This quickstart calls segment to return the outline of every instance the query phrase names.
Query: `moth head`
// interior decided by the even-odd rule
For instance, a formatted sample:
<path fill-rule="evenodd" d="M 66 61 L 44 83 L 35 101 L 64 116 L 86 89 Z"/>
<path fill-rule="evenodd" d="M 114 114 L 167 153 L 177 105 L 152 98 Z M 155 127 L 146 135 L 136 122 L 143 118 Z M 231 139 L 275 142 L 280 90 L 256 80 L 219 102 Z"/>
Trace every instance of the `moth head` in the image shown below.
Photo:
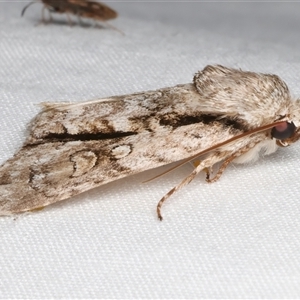
<path fill-rule="evenodd" d="M 293 143 L 297 141 L 300 137 L 300 127 L 297 128 L 295 124 L 291 122 L 286 121 L 279 124 L 272 128 L 271 133 L 271 137 L 276 139 L 277 141 L 276 142 L 278 146 L 282 146 L 283 147 L 288 146 Z"/>

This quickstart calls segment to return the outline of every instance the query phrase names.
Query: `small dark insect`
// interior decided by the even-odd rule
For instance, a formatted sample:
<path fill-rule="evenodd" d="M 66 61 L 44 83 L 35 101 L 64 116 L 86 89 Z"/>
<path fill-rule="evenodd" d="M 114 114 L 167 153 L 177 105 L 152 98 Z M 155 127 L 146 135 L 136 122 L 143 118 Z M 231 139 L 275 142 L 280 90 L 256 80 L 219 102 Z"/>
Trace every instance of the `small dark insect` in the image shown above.
<path fill-rule="evenodd" d="M 51 18 L 51 13 L 66 13 L 68 18 L 69 23 L 72 23 L 69 14 L 75 15 L 80 19 L 81 17 L 85 18 L 89 18 L 94 20 L 98 20 L 104 22 L 108 20 L 113 19 L 117 17 L 118 13 L 106 5 L 98 2 L 86 0 L 40 0 L 44 5 L 42 13 L 42 21 L 45 22 L 44 13 L 45 8 L 47 8 L 50 14 L 50 20 Z M 25 14 L 26 9 L 32 4 L 37 3 L 36 1 L 33 1 L 26 5 L 22 11 L 21 16 Z M 114 26 L 108 25 L 112 27 Z"/>

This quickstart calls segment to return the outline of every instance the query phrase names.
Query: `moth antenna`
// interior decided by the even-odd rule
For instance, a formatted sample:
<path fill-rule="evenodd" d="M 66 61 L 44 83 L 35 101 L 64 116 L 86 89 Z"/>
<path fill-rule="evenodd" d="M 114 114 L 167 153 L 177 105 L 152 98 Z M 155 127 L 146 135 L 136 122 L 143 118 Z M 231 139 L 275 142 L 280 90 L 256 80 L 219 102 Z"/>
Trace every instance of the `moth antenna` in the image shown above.
<path fill-rule="evenodd" d="M 21 18 L 23 16 L 25 12 L 28 7 L 35 3 L 39 3 L 35 1 L 33 1 L 31 2 L 24 7 L 21 13 Z"/>
<path fill-rule="evenodd" d="M 160 177 L 170 172 L 193 160 L 194 159 L 199 157 L 210 152 L 239 139 L 243 138 L 249 135 L 263 131 L 285 123 L 287 121 L 281 121 L 266 125 L 250 130 L 225 141 L 215 145 L 186 159 L 179 163 L 175 166 L 153 177 L 142 182 L 143 183 L 147 183 Z"/>
<path fill-rule="evenodd" d="M 170 172 L 171 172 L 185 164 L 191 159 L 189 158 L 185 160 L 184 161 L 179 163 L 173 167 L 172 167 L 169 169 L 153 177 L 142 182 L 143 183 L 147 183 L 152 181 L 169 173 Z"/>

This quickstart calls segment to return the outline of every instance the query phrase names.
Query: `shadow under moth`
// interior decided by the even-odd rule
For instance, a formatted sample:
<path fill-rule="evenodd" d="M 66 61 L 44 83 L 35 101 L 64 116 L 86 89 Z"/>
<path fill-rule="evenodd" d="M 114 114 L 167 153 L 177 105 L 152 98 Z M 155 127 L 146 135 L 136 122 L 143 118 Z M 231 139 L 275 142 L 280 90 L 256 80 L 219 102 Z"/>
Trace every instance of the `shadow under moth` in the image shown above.
<path fill-rule="evenodd" d="M 70 24 L 72 23 L 69 14 L 75 15 L 80 19 L 81 17 L 86 18 L 97 20 L 104 22 L 108 20 L 113 19 L 117 17 L 117 12 L 112 9 L 105 4 L 93 1 L 85 0 L 40 0 L 44 5 L 42 12 L 42 21 L 45 22 L 44 11 L 47 8 L 50 14 L 50 20 L 51 18 L 51 13 L 66 13 Z M 31 5 L 39 2 L 35 1 L 31 1 L 22 11 L 21 16 L 25 14 L 26 9 Z M 116 29 L 112 25 L 108 24 L 111 28 Z"/>
<path fill-rule="evenodd" d="M 278 76 L 242 71 L 217 65 L 206 67 L 194 75 L 193 83 L 183 84 L 157 90 L 107 98 L 79 103 L 43 103 L 43 109 L 31 123 L 29 135 L 21 149 L 0 167 L 0 215 L 7 215 L 34 210 L 68 198 L 106 183 L 153 168 L 179 161 L 181 164 L 200 157 L 200 161 L 189 176 L 167 193 L 159 202 L 157 208 L 158 217 L 162 221 L 161 208 L 164 201 L 175 192 L 190 182 L 202 169 L 207 171 L 207 181 L 212 182 L 217 180 L 230 162 L 243 163 L 257 160 L 260 153 L 269 154 L 275 152 L 278 146 L 286 146 L 298 140 L 300 136 L 299 117 L 299 100 L 292 101 L 287 85 Z M 214 178 L 210 178 L 209 174 L 215 164 L 221 162 Z"/>

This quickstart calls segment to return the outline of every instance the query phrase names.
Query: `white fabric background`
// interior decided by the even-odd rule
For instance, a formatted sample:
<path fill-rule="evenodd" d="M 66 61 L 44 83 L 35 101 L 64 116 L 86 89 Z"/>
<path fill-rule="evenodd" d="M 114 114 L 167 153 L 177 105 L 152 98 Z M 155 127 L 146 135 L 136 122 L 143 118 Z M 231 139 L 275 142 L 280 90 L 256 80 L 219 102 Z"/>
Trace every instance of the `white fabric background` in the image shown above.
<path fill-rule="evenodd" d="M 145 184 L 140 183 L 168 168 L 161 168 L 117 181 L 47 208 L 42 211 L 13 218 L 7 217 L 0 218 L 0 298 L 75 298 L 162 298 L 251 298 L 300 297 L 300 186 L 299 179 L 300 143 L 260 159 L 257 163 L 244 166 L 230 166 L 218 183 L 207 185 L 201 175 L 182 191 L 170 199 L 163 209 L 165 220 L 160 223 L 156 218 L 155 206 L 161 197 L 191 171 L 191 166 L 187 165 L 155 181 Z M 119 12 L 120 17 L 110 23 L 125 32 L 124 36 L 113 30 L 75 26 L 69 27 L 64 16 L 54 16 L 56 22 L 48 25 L 34 26 L 41 19 L 41 4 L 31 6 L 22 19 L 20 13 L 26 2 L 2 2 L 0 4 L 0 122 L 1 126 L 0 145 L 0 163 L 13 155 L 24 141 L 26 125 L 39 110 L 37 103 L 44 101 L 78 101 L 159 88 L 191 81 L 194 73 L 208 64 L 216 63 L 248 70 L 277 74 L 287 82 L 294 95 L 300 95 L 300 74 L 299 3 L 239 3 L 111 2 L 110 6 Z"/>

